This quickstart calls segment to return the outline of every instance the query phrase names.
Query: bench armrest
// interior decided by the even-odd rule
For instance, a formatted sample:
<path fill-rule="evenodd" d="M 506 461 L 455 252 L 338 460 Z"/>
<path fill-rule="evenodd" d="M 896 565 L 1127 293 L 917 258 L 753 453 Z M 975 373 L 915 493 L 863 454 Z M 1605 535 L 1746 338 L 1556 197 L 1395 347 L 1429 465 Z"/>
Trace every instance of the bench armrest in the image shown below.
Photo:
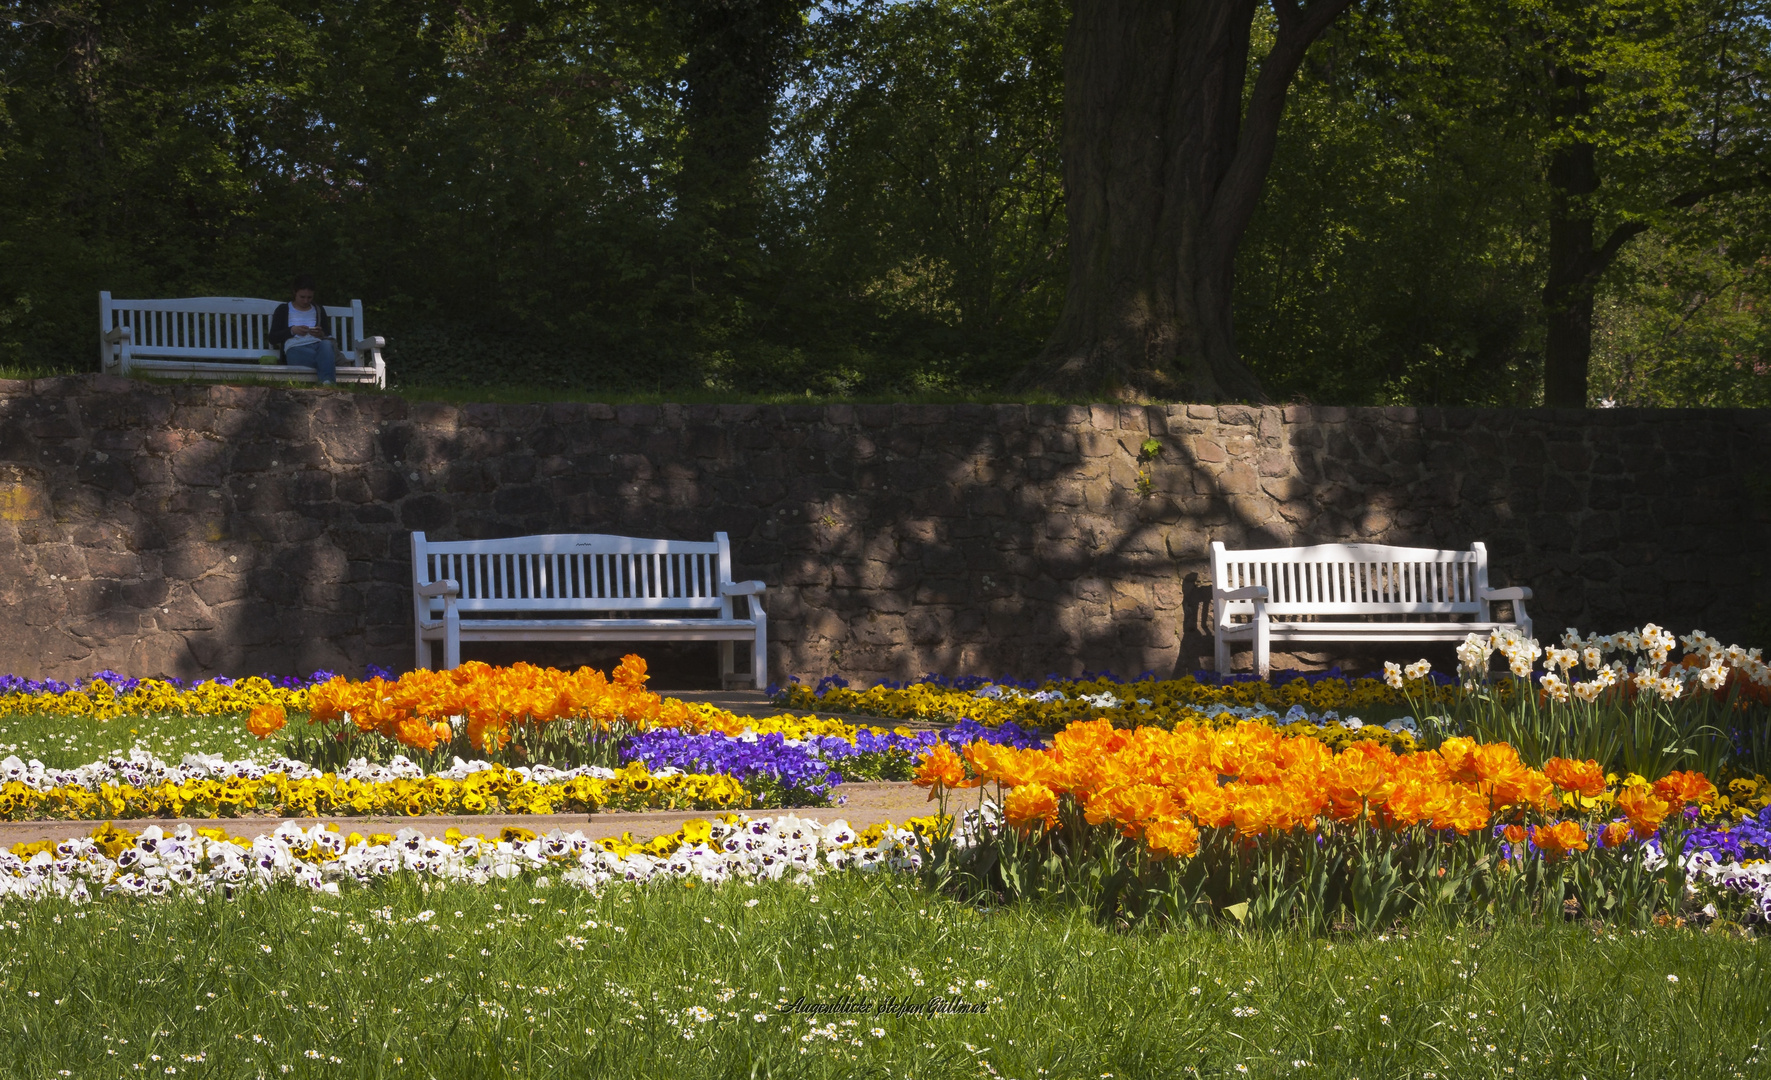
<path fill-rule="evenodd" d="M 385 337 L 380 336 L 370 336 L 357 339 L 351 351 L 359 351 L 365 348 L 378 349 L 384 349 L 386 345 Z"/>
<path fill-rule="evenodd" d="M 125 326 L 112 329 L 102 336 L 105 343 L 114 345 L 127 341 L 132 341 L 132 328 Z"/>
<path fill-rule="evenodd" d="M 1484 600 L 1527 600 L 1533 598 L 1533 591 L 1527 587 L 1509 587 L 1500 589 L 1483 589 L 1480 598 Z"/>
<path fill-rule="evenodd" d="M 456 580 L 444 579 L 416 587 L 416 594 L 421 597 L 430 598 L 441 596 L 447 598 L 458 598 L 461 590 Z"/>
<path fill-rule="evenodd" d="M 1249 586 L 1234 590 L 1222 590 L 1214 587 L 1213 594 L 1214 600 L 1222 600 L 1226 601 L 1241 600 L 1268 601 L 1270 593 L 1267 586 Z"/>
<path fill-rule="evenodd" d="M 726 596 L 751 595 L 760 595 L 766 590 L 765 582 L 758 580 L 751 580 L 743 582 L 723 582 L 720 586 L 721 595 Z"/>

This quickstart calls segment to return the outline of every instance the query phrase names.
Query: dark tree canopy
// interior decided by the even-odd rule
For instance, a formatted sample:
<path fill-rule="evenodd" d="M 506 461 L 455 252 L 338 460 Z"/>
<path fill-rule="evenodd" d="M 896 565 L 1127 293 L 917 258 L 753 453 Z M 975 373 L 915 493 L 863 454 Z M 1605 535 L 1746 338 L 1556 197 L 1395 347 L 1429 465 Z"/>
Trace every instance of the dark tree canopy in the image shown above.
<path fill-rule="evenodd" d="M 1771 130 L 1771 0 L 1313 0 L 1309 5 L 1241 0 L 450 0 L 0 0 L 0 369 L 17 374 L 91 369 L 96 291 L 126 296 L 279 295 L 296 271 L 315 273 L 326 295 L 362 297 L 390 348 L 396 385 L 522 386 L 660 395 L 1102 395 L 1375 403 L 1771 403 L 1771 214 L 1765 133 Z"/>

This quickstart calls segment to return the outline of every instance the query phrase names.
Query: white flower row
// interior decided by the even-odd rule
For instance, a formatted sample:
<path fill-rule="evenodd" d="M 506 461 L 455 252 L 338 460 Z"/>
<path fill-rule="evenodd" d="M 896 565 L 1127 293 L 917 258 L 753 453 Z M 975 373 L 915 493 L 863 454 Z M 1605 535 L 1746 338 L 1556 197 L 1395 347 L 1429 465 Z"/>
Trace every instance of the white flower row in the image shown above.
<path fill-rule="evenodd" d="M 1681 858 L 1685 871 L 1690 877 L 1714 888 L 1722 888 L 1745 894 L 1750 898 L 1759 917 L 1771 922 L 1771 863 L 1760 861 L 1745 863 L 1734 861 L 1720 862 L 1708 851 L 1699 851 Z"/>
<path fill-rule="evenodd" d="M 89 900 L 97 896 L 233 895 L 242 890 L 261 890 L 283 883 L 336 895 L 342 881 L 367 885 L 403 872 L 438 881 L 479 885 L 527 874 L 557 874 L 561 883 L 593 890 L 613 881 L 642 882 L 693 878 L 712 885 L 728 881 L 758 882 L 845 869 L 913 870 L 922 864 L 917 842 L 909 829 L 888 830 L 876 844 L 864 846 L 845 820 L 829 824 L 787 816 L 713 823 L 708 841 L 684 845 L 668 856 L 611 853 L 581 831 L 554 831 L 531 841 L 463 839 L 455 843 L 403 828 L 390 843 L 348 842 L 346 837 L 319 824 L 306 829 L 288 821 L 246 846 L 196 835 L 187 824 L 168 832 L 151 825 L 112 858 L 90 837 L 71 839 L 27 859 L 0 850 L 0 898 Z"/>
<path fill-rule="evenodd" d="M 18 781 L 40 792 L 72 785 L 95 791 L 102 783 L 140 787 L 194 780 L 260 779 L 280 773 L 295 781 L 323 776 L 325 771 L 294 759 L 280 758 L 266 763 L 249 759 L 230 760 L 219 754 L 189 753 L 177 764 L 170 764 L 137 746 L 125 757 L 113 757 L 71 769 L 50 769 L 37 759 L 25 761 L 13 755 L 0 760 L 0 783 Z M 383 782 L 432 776 L 458 781 L 495 766 L 483 760 L 465 761 L 457 756 L 448 768 L 430 773 L 400 754 L 383 764 L 356 758 L 334 774 L 340 780 Z M 539 764 L 511 769 L 529 781 L 544 784 L 562 783 L 578 777 L 610 779 L 616 772 L 600 765 L 562 770 Z M 650 771 L 656 776 L 675 776 L 680 770 L 668 767 Z"/>
<path fill-rule="evenodd" d="M 1682 696 L 1694 683 L 1709 691 L 1722 688 L 1733 670 L 1760 686 L 1771 686 L 1771 666 L 1763 663 L 1761 650 L 1727 646 L 1699 630 L 1680 638 L 1650 622 L 1641 629 L 1608 635 L 1581 635 L 1575 627 L 1565 630 L 1560 646 L 1544 646 L 1508 627 L 1485 635 L 1469 634 L 1456 652 L 1467 678 L 1479 679 L 1485 674 L 1490 656 L 1499 651 L 1517 678 L 1530 678 L 1539 657 L 1544 657 L 1546 672 L 1538 681 L 1560 702 L 1572 696 L 1591 703 L 1605 690 L 1627 679 L 1634 682 L 1637 690 L 1670 701 Z M 1662 674 L 1673 648 L 1682 641 L 1689 655 L 1703 659 L 1701 666 L 1677 666 Z M 1392 686 L 1401 686 L 1401 671 L 1386 663 L 1386 677 Z M 1587 682 L 1576 682 L 1575 671 L 1582 666 L 1597 674 Z M 1414 679 L 1417 665 L 1410 665 L 1407 676 Z M 1632 655 L 1633 664 L 1616 654 Z"/>

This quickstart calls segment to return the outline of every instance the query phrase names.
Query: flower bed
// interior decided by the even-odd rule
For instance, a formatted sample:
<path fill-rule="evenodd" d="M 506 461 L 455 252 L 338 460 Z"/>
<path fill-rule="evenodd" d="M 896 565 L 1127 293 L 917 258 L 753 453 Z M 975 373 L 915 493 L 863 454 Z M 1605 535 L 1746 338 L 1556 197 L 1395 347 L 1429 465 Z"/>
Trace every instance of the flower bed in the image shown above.
<path fill-rule="evenodd" d="M 932 675 L 906 683 L 885 681 L 867 690 L 853 690 L 840 677 L 827 677 L 811 688 L 795 681 L 774 690 L 773 700 L 785 707 L 909 719 L 956 721 L 969 718 L 987 726 L 1011 721 L 1030 728 L 1056 729 L 1074 720 L 1105 718 L 1125 727 L 1181 722 L 1209 722 L 1222 715 L 1238 720 L 1266 716 L 1278 722 L 1332 722 L 1370 710 L 1390 711 L 1410 703 L 1379 677 L 1352 678 L 1333 670 L 1266 683 L 1251 676 L 1218 676 L 1203 671 L 1180 679 L 1158 680 L 1148 675 L 1127 682 L 1106 673 L 1071 680 L 1053 676 L 1039 682 L 971 677 L 951 680 Z M 1457 692 L 1453 685 L 1436 683 L 1433 701 L 1450 700 Z"/>
<path fill-rule="evenodd" d="M 750 788 L 778 798 L 781 805 L 806 805 L 825 796 L 831 786 L 841 782 L 911 779 L 922 757 L 935 745 L 964 746 L 976 742 L 1023 747 L 1043 746 L 1043 739 L 1010 722 L 990 729 L 968 720 L 946 730 L 917 732 L 847 727 L 820 735 L 807 734 L 796 739 L 784 731 L 745 730 L 736 735 L 714 732 L 695 733 L 678 729 L 656 729 L 629 736 L 618 745 L 620 759 L 692 771 L 716 772 L 733 776 Z"/>
<path fill-rule="evenodd" d="M 1734 786 L 1739 807 L 1757 806 L 1759 816 L 1732 824 L 1711 812 L 1710 825 L 1696 828 L 1720 794 L 1702 774 L 1682 770 L 1654 778 L 1606 774 L 1596 761 L 1555 758 L 1534 769 L 1509 745 L 1449 737 L 1435 750 L 1397 754 L 1369 743 L 1336 753 L 1316 739 L 1285 736 L 1258 722 L 1222 729 L 1189 724 L 1121 730 L 1106 721 L 1074 722 L 1045 751 L 972 744 L 960 754 L 939 746 L 926 757 L 917 781 L 945 800 L 956 790 L 994 784 L 996 797 L 937 847 L 932 881 L 965 892 L 1079 894 L 1109 915 L 1172 922 L 1222 918 L 1271 924 L 1383 926 L 1427 908 L 1465 918 L 1556 910 L 1633 923 L 1698 915 L 1748 921 L 1771 921 L 1771 867 L 1741 859 L 1764 840 L 1771 794 L 1762 778 Z"/>
<path fill-rule="evenodd" d="M 551 873 L 565 884 L 594 890 L 612 881 L 694 880 L 704 883 L 776 880 L 837 870 L 913 869 L 921 863 L 915 829 L 932 830 L 932 819 L 920 819 L 900 828 L 885 823 L 858 833 L 841 821 L 826 825 L 789 816 L 756 820 L 740 816 L 691 821 L 676 832 L 637 844 L 625 838 L 594 840 L 579 831 L 554 830 L 542 837 L 523 829 L 504 829 L 497 838 L 465 837 L 452 829 L 442 838 L 428 838 L 414 830 L 364 836 L 318 825 L 304 829 L 290 822 L 254 837 L 228 837 L 222 830 L 149 827 L 138 833 L 106 824 L 87 837 L 16 845 L 0 854 L 0 898 L 85 900 L 100 896 L 155 897 L 261 890 L 282 884 L 336 894 L 342 885 L 367 886 L 403 872 L 434 881 L 475 885 L 525 876 L 545 886 Z"/>
<path fill-rule="evenodd" d="M 987 729 L 968 722 L 940 732 L 861 727 L 823 718 L 785 715 L 754 719 L 648 692 L 644 660 L 630 656 L 612 673 L 468 664 L 453 672 L 414 672 L 393 681 L 379 676 L 357 682 L 334 676 L 275 685 L 266 680 L 213 681 L 182 688 L 152 681 L 113 681 L 106 672 L 76 686 L 13 686 L 4 702 L 12 714 L 47 713 L 75 726 L 118 722 L 120 703 L 149 703 L 168 712 L 227 705 L 261 746 L 280 742 L 283 753 L 255 759 L 187 753 L 176 766 L 137 750 L 59 770 L 13 756 L 0 760 L 0 819 L 86 819 L 179 816 L 533 813 L 652 809 L 739 809 L 826 805 L 831 786 L 849 780 L 908 779 L 929 746 L 985 740 L 1024 747 L 1042 743 L 1012 723 Z"/>

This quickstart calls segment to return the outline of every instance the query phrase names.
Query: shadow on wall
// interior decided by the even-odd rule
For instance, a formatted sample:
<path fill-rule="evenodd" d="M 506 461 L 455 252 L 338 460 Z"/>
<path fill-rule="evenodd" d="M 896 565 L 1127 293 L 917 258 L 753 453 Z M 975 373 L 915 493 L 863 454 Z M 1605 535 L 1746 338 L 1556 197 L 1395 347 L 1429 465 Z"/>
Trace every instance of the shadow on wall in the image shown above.
<path fill-rule="evenodd" d="M 1209 541 L 1242 548 L 1360 540 L 1452 548 L 1487 541 L 1497 585 L 1530 584 L 1545 638 L 1571 624 L 1604 632 L 1651 619 L 1678 630 L 1743 631 L 1748 610 L 1727 583 L 1748 581 L 1767 530 L 1734 479 L 1765 454 L 1767 422 L 1753 415 L 1170 406 L 445 406 L 351 393 L 240 387 L 164 388 L 101 378 L 46 380 L 26 394 L 0 389 L 0 547 L 21 567 L 8 597 L 22 617 L 0 631 L 6 667 L 23 674 L 77 675 L 106 666 L 136 674 L 358 671 L 369 661 L 401 671 L 412 665 L 409 531 L 422 528 L 439 540 L 571 531 L 702 539 L 721 529 L 732 535 L 738 574 L 769 583 L 772 679 L 839 672 L 857 681 L 933 673 L 1034 676 L 1106 669 L 1174 676 L 1210 663 Z M 643 650 L 682 689 L 695 684 L 696 647 Z M 485 658 L 600 656 L 550 645 L 489 652 Z M 1310 667 L 1354 658 L 1311 651 L 1292 658 Z M 1417 659 L 1421 649 L 1356 660 Z M 705 646 L 707 686 L 717 669 Z"/>

